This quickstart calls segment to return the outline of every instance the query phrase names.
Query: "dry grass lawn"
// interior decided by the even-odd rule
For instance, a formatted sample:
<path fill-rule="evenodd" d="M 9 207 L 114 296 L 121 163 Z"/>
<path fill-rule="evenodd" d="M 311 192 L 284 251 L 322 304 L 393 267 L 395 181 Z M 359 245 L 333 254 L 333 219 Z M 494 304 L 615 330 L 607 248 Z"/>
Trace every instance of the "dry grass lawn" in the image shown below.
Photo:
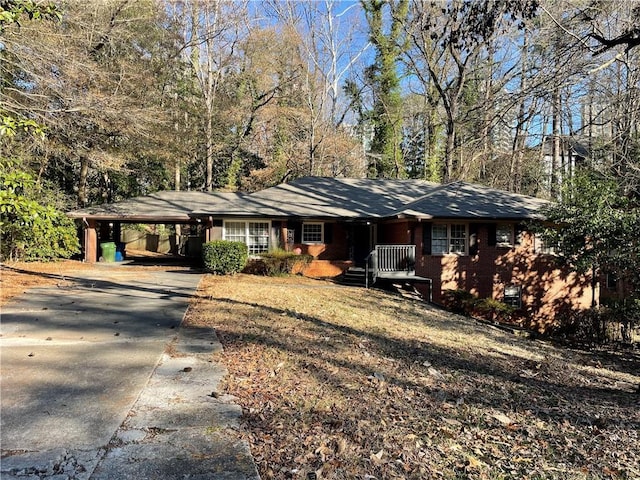
<path fill-rule="evenodd" d="M 263 478 L 322 479 L 640 479 L 640 395 L 635 392 L 640 382 L 640 358 L 636 352 L 584 352 L 555 347 L 550 343 L 525 339 L 384 291 L 350 288 L 299 277 L 273 278 L 240 275 L 233 277 L 205 276 L 186 316 L 188 324 L 215 327 L 225 349 L 220 359 L 230 370 L 224 387 L 244 409 L 243 434 L 249 442 Z M 78 269 L 96 268 L 77 262 L 3 265 L 0 275 L 0 304 L 34 286 L 68 281 Z"/>
<path fill-rule="evenodd" d="M 635 391 L 640 383 L 640 359 L 635 352 L 582 352 L 558 348 L 549 343 L 526 339 L 386 292 L 347 287 L 301 278 L 268 278 L 240 275 L 233 277 L 205 277 L 187 315 L 188 324 L 215 327 L 225 349 L 221 359 L 230 371 L 224 389 L 235 396 L 244 409 L 243 435 L 248 439 L 263 478 L 325 479 L 427 479 L 431 478 L 506 479 L 591 479 L 640 478 L 640 396 Z"/>

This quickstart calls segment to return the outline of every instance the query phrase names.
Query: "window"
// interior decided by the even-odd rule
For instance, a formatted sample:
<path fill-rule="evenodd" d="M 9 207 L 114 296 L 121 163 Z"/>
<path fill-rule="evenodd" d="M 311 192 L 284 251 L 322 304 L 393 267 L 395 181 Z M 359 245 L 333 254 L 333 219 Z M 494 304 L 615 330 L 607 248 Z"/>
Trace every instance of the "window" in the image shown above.
<path fill-rule="evenodd" d="M 517 309 L 521 308 L 521 286 L 515 285 L 508 285 L 510 286 L 505 286 L 504 291 L 504 296 L 503 303 L 508 305 Z"/>
<path fill-rule="evenodd" d="M 556 243 L 555 245 L 547 242 L 543 236 L 539 234 L 535 234 L 535 250 L 537 253 L 544 254 L 553 255 L 557 254 L 559 250 L 559 247 Z"/>
<path fill-rule="evenodd" d="M 302 227 L 302 243 L 308 243 L 312 244 L 323 243 L 323 223 L 304 223 Z"/>
<path fill-rule="evenodd" d="M 606 278 L 606 285 L 607 289 L 612 291 L 616 291 L 618 286 L 618 280 L 617 275 L 611 273 L 607 273 Z"/>
<path fill-rule="evenodd" d="M 448 230 L 446 225 L 433 225 L 432 232 L 432 254 L 436 255 L 448 253 Z"/>
<path fill-rule="evenodd" d="M 511 247 L 513 244 L 513 225 L 509 224 L 498 224 L 496 228 L 496 245 L 503 247 Z"/>
<path fill-rule="evenodd" d="M 467 236 L 466 225 L 462 224 L 454 224 L 450 225 L 440 224 L 436 224 L 432 226 L 432 238 L 431 243 L 433 255 L 439 255 L 451 253 L 460 254 L 465 254 L 467 246 Z"/>
<path fill-rule="evenodd" d="M 224 239 L 230 241 L 237 241 L 242 242 L 246 244 L 246 229 L 245 222 L 226 222 L 224 225 Z"/>
<path fill-rule="evenodd" d="M 248 244 L 250 254 L 257 254 L 267 252 L 269 247 L 269 222 L 248 222 L 248 239 L 247 246 Z"/>
<path fill-rule="evenodd" d="M 267 252 L 269 248 L 269 240 L 270 222 L 234 221 L 224 221 L 224 228 L 223 239 L 230 241 L 238 241 L 246 244 L 250 255 L 254 255 Z"/>
<path fill-rule="evenodd" d="M 466 225 L 450 225 L 450 246 L 449 253 L 455 253 L 464 254 L 466 251 Z"/>

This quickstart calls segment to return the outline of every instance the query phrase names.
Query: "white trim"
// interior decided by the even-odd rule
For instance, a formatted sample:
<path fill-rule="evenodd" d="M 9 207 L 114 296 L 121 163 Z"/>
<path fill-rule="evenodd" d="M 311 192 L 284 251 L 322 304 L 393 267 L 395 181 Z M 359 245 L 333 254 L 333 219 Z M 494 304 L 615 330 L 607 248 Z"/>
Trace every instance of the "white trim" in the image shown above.
<path fill-rule="evenodd" d="M 325 233 L 324 222 L 315 222 L 303 222 L 301 229 L 301 243 L 305 245 L 313 245 L 324 244 L 325 237 L 324 234 Z M 320 241 L 305 241 L 305 225 L 320 225 Z M 316 231 L 312 233 L 317 233 Z"/>
<path fill-rule="evenodd" d="M 243 240 L 236 239 L 234 238 L 235 241 L 241 241 L 249 248 L 249 255 L 258 255 L 267 252 L 271 249 L 272 245 L 271 233 L 272 229 L 272 221 L 268 219 L 233 218 L 223 219 L 222 240 L 230 240 L 227 237 L 227 223 L 244 223 L 244 231 Z M 250 235 L 250 224 L 252 223 L 267 224 L 267 234 L 260 237 L 265 237 L 267 240 L 267 246 L 264 251 L 256 252 L 251 252 L 252 246 L 249 239 Z"/>
<path fill-rule="evenodd" d="M 469 254 L 469 223 L 453 222 L 449 223 L 441 222 L 434 222 L 431 226 L 431 256 L 444 256 L 448 255 L 465 256 Z M 459 226 L 463 226 L 465 235 L 464 238 L 464 251 L 460 252 L 451 252 L 451 242 L 452 238 L 451 233 L 451 227 L 454 225 Z M 438 226 L 445 226 L 447 230 L 447 235 L 446 239 L 447 251 L 443 252 L 440 251 L 436 252 L 433 247 L 434 241 L 433 229 Z M 444 238 L 440 238 L 440 240 L 444 240 Z"/>

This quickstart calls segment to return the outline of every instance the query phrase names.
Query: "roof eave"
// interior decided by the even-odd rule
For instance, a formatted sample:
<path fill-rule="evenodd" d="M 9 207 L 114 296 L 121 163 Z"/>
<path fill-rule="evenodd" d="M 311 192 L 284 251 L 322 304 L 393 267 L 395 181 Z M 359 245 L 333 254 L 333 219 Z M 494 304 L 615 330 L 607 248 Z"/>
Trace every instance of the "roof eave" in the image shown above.
<path fill-rule="evenodd" d="M 83 219 L 101 221 L 141 223 L 152 223 L 156 224 L 167 223 L 178 223 L 182 222 L 186 223 L 190 223 L 195 220 L 188 215 L 167 215 L 163 216 L 149 215 L 136 215 L 102 214 L 92 214 L 68 212 L 67 217 L 74 219 Z"/>

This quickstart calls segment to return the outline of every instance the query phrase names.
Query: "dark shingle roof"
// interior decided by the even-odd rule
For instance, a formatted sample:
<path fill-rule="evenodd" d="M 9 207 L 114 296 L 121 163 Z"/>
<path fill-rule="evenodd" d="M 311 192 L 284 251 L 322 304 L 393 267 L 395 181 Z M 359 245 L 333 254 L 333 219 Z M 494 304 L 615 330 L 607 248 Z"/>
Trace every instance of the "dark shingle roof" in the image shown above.
<path fill-rule="evenodd" d="M 282 184 L 238 198 L 231 205 L 211 204 L 207 208 L 193 211 L 195 215 L 218 215 L 275 217 L 354 218 L 376 218 L 385 217 L 403 206 L 420 198 L 434 188 L 438 184 L 417 180 L 349 179 L 344 178 L 304 177 L 291 182 Z"/>
<path fill-rule="evenodd" d="M 540 218 L 539 209 L 548 202 L 540 199 L 461 182 L 444 185 L 418 180 L 356 179 L 341 178 L 307 177 L 250 194 L 165 191 L 112 204 L 101 205 L 72 212 L 68 215 L 75 218 L 91 217 L 100 220 L 115 220 L 149 222 L 189 221 L 195 217 L 212 216 L 259 218 L 274 218 L 363 219 L 392 218 L 529 219 Z"/>
<path fill-rule="evenodd" d="M 128 199 L 120 202 L 98 205 L 68 213 L 71 218 L 95 218 L 99 220 L 110 220 L 149 221 L 153 220 L 174 221 L 189 221 L 191 217 L 191 212 L 197 209 L 201 209 L 213 204 L 224 205 L 241 196 L 236 193 L 212 193 L 192 191 L 162 191 L 145 196 Z"/>
<path fill-rule="evenodd" d="M 501 219 L 541 219 L 540 209 L 549 201 L 533 197 L 507 192 L 479 185 L 457 182 L 446 185 L 442 185 L 437 187 L 420 199 L 398 210 L 393 214 L 402 217 L 428 218 Z"/>

